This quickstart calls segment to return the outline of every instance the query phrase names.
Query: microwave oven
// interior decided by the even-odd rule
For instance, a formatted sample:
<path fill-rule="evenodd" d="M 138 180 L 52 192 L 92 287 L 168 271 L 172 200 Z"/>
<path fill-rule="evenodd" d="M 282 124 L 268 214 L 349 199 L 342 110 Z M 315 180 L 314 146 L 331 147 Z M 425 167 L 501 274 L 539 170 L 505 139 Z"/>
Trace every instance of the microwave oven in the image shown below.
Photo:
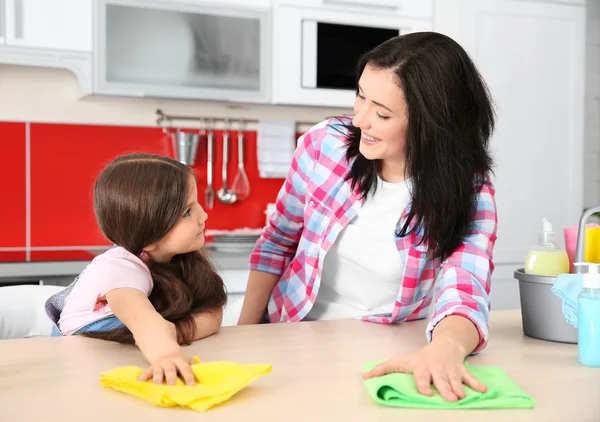
<path fill-rule="evenodd" d="M 393 13 L 376 13 L 352 9 L 348 7 L 342 9 L 328 8 L 311 8 L 292 6 L 279 6 L 274 13 L 274 38 L 273 103 L 279 104 L 340 107 L 345 108 L 352 107 L 356 89 L 356 65 L 361 55 L 369 51 L 386 40 L 402 34 L 432 29 L 432 20 L 412 18 Z"/>

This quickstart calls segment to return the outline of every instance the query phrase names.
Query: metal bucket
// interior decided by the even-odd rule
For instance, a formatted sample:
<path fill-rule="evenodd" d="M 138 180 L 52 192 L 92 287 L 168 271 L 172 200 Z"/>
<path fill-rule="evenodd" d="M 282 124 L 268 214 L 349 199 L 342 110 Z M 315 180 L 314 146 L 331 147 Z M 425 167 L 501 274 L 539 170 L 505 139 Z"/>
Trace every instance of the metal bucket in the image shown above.
<path fill-rule="evenodd" d="M 534 275 L 525 273 L 523 267 L 514 271 L 514 276 L 519 282 L 519 286 L 523 333 L 530 337 L 549 341 L 565 343 L 577 343 L 578 339 L 576 328 L 566 322 L 562 309 L 562 300 L 551 291 L 556 278 L 552 277 Z"/>
<path fill-rule="evenodd" d="M 176 155 L 176 159 L 182 163 L 188 165 L 194 165 L 199 141 L 199 134 L 181 131 L 182 130 L 177 130 L 177 132 L 172 134 L 173 144 L 173 148 Z"/>

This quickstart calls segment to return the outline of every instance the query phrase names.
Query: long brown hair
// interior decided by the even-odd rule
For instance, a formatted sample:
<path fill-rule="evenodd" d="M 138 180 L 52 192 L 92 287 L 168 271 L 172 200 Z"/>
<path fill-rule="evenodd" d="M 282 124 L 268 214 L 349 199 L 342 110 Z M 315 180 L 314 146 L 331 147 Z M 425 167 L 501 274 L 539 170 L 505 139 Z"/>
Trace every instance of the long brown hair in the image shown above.
<path fill-rule="evenodd" d="M 175 225 L 183 215 L 188 197 L 190 180 L 194 172 L 185 165 L 167 157 L 149 154 L 131 154 L 116 158 L 103 170 L 96 182 L 94 190 L 94 209 L 100 229 L 110 241 L 139 257 L 143 248 L 162 239 Z M 154 286 L 149 299 L 156 310 L 167 320 L 176 325 L 179 344 L 191 344 L 196 327 L 193 314 L 222 307 L 226 302 L 227 297 L 223 281 L 200 251 L 196 251 L 175 256 L 168 264 L 156 263 L 150 259 L 145 260 L 153 279 Z M 135 342 L 132 334 L 126 326 L 105 332 L 87 332 L 84 336 L 131 344 Z"/>

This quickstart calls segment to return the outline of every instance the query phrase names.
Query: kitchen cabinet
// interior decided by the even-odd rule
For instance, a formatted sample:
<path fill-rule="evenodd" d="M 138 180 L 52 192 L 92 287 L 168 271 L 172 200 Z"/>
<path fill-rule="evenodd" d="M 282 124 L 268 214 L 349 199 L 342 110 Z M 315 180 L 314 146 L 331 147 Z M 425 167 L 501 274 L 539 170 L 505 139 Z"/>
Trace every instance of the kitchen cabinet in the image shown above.
<path fill-rule="evenodd" d="M 19 122 L 0 122 L 0 151 L 0 190 L 2 194 L 0 210 L 0 262 L 22 261 L 26 260 L 27 230 L 27 199 L 26 156 L 27 143 L 26 134 L 26 124 Z"/>
<path fill-rule="evenodd" d="M 268 103 L 270 99 L 271 52 L 270 47 L 270 5 L 264 2 L 245 6 L 235 5 L 231 2 L 219 3 L 200 1 L 173 4 L 168 1 L 126 0 L 97 0 L 96 5 L 95 92 L 99 94 L 216 100 L 249 103 Z"/>
<path fill-rule="evenodd" d="M 5 6 L 4 1 L 6 0 L 0 0 L 0 47 L 4 45 L 5 43 L 5 30 L 6 32 L 5 23 Z"/>
<path fill-rule="evenodd" d="M 222 326 L 236 326 L 240 316 L 244 298 L 244 294 L 227 294 L 227 303 L 223 310 L 223 315 Z"/>
<path fill-rule="evenodd" d="M 92 53 L 92 8 L 93 0 L 4 0 L 4 8 L 5 46 L 26 47 Z"/>
<path fill-rule="evenodd" d="M 92 91 L 92 47 L 93 29 L 92 10 L 93 0 L 0 0 L 0 64 L 63 68 L 71 70 L 77 77 L 82 93 L 89 95 Z"/>
<path fill-rule="evenodd" d="M 248 256 L 243 257 L 239 256 L 235 264 L 229 263 L 229 268 L 222 268 L 223 260 L 213 261 L 226 286 L 227 294 L 227 303 L 223 311 L 223 326 L 232 326 L 236 325 L 240 315 L 249 276 L 248 263 Z"/>
<path fill-rule="evenodd" d="M 319 9 L 328 8 L 332 10 L 343 10 L 348 11 L 355 10 L 370 13 L 393 14 L 405 17 L 427 19 L 431 19 L 433 12 L 433 0 L 272 0 L 275 7 L 284 5 Z M 365 23 L 369 24 L 374 22 L 370 19 L 365 19 Z"/>
<path fill-rule="evenodd" d="M 495 251 L 495 263 L 521 265 L 528 250 L 536 241 L 544 216 L 551 222 L 562 243 L 562 228 L 577 224 L 583 209 L 583 170 L 585 51 L 585 7 L 516 0 L 438 0 L 436 4 L 435 30 L 451 36 L 465 48 L 475 62 L 488 85 L 496 107 L 497 126 L 491 142 L 496 165 L 494 178 L 499 222 L 498 235 Z"/>
<path fill-rule="evenodd" d="M 66 260 L 69 255 L 74 259 L 92 259 L 85 251 L 112 245 L 101 233 L 97 224 L 93 208 L 93 190 L 95 181 L 103 168 L 117 156 L 140 151 L 167 156 L 171 154 L 170 140 L 166 139 L 159 128 L 153 127 L 102 126 L 32 123 L 30 132 L 31 204 L 31 246 L 38 250 L 31 255 L 31 260 Z"/>

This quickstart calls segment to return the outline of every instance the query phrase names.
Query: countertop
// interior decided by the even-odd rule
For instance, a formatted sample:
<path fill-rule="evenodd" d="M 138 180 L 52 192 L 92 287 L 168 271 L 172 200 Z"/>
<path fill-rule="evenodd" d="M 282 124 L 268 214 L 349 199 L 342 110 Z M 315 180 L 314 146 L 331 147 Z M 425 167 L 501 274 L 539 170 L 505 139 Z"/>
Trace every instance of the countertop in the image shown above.
<path fill-rule="evenodd" d="M 501 366 L 522 389 L 537 401 L 534 409 L 512 410 L 425 410 L 390 408 L 378 405 L 366 394 L 360 378 L 361 365 L 365 362 L 411 351 L 424 344 L 425 320 L 388 326 L 353 320 L 225 327 L 217 334 L 187 347 L 187 354 L 198 355 L 202 361 L 227 360 L 243 363 L 272 363 L 272 373 L 260 378 L 227 402 L 210 410 L 204 415 L 191 410 L 159 408 L 137 399 L 100 386 L 99 379 L 102 372 L 121 366 L 130 365 L 145 366 L 145 360 L 137 348 L 78 337 L 60 338 L 37 338 L 0 341 L 0 419 L 4 422 L 42 420 L 47 422 L 90 421 L 196 421 L 208 418 L 212 421 L 266 421 L 277 420 L 298 421 L 458 421 L 462 422 L 529 421 L 560 421 L 597 422 L 600 418 L 600 369 L 584 367 L 577 362 L 577 346 L 537 340 L 523 336 L 519 311 L 491 311 L 491 340 L 486 350 L 468 359 L 471 364 Z"/>
<path fill-rule="evenodd" d="M 31 262 L 18 262 L 0 263 L 0 287 L 3 282 L 28 281 L 37 281 L 55 277 L 75 277 L 92 261 L 86 260 L 79 261 L 53 261 Z M 239 293 L 245 291 L 246 281 L 239 281 L 247 277 L 248 265 L 250 250 L 246 252 L 223 252 L 209 249 L 205 249 L 205 253 L 213 263 L 218 272 L 224 276 L 229 291 Z M 236 276 L 239 272 L 240 277 Z"/>

